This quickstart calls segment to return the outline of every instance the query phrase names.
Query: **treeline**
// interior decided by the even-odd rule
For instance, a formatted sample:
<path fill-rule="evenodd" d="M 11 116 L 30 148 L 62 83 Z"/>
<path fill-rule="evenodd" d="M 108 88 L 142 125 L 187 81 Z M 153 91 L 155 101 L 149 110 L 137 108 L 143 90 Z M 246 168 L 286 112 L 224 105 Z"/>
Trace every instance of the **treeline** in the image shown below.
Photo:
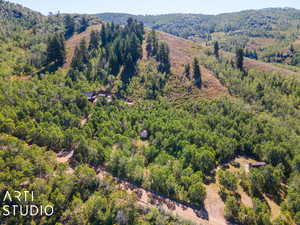
<path fill-rule="evenodd" d="M 99 81 L 106 85 L 113 76 L 113 79 L 119 76 L 122 83 L 122 89 L 126 89 L 126 88 L 130 81 L 137 73 L 137 62 L 142 56 L 142 44 L 144 36 L 144 28 L 142 23 L 129 19 L 126 27 L 116 26 L 113 24 L 103 24 L 100 32 L 94 31 L 91 34 L 91 40 L 88 46 L 84 39 L 75 51 L 75 54 L 72 61 L 69 76 L 73 82 L 83 78 L 84 78 L 90 81 Z"/>
<path fill-rule="evenodd" d="M 170 51 L 168 45 L 165 43 L 159 42 L 158 38 L 154 29 L 148 35 L 147 37 L 146 44 L 147 58 L 151 57 L 155 58 L 158 63 L 159 63 L 157 67 L 158 72 L 164 73 L 166 74 L 170 74 L 171 70 L 171 66 L 169 57 L 169 53 Z"/>

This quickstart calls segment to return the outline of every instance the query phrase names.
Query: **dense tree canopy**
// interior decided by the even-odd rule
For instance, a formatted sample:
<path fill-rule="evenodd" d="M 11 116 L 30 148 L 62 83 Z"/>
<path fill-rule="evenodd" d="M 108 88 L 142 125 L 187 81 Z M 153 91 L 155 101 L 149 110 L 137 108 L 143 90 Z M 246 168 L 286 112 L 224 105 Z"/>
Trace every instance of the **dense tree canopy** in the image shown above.
<path fill-rule="evenodd" d="M 16 5 L 2 1 L 0 12 L 3 32 L 0 37 L 1 60 L 0 67 L 0 196 L 7 190 L 23 187 L 42 193 L 35 202 L 52 204 L 57 212 L 54 217 L 20 218 L 0 218 L 7 224 L 132 224 L 166 225 L 189 224 L 158 209 L 144 209 L 137 204 L 138 194 L 131 194 L 119 188 L 110 176 L 102 178 L 95 173 L 101 168 L 117 179 L 123 180 L 161 196 L 181 202 L 196 209 L 203 208 L 209 183 L 214 181 L 225 204 L 225 219 L 241 224 L 298 224 L 300 219 L 299 198 L 300 147 L 299 80 L 297 76 L 255 69 L 249 70 L 243 66 L 243 50 L 238 52 L 236 66 L 230 54 L 219 54 L 219 48 L 226 49 L 221 42 L 210 49 L 194 46 L 199 55 L 178 74 L 172 73 L 168 44 L 160 41 L 155 31 L 145 33 L 143 24 L 131 18 L 122 26 L 104 22 L 100 31 L 91 32 L 90 41 L 83 39 L 75 49 L 69 72 L 61 68 L 65 60 L 63 35 L 69 38 L 77 32 L 85 31 L 92 18 L 88 16 L 72 15 L 51 15 L 47 17 Z M 173 83 L 176 76 L 180 76 L 182 82 L 195 83 L 200 93 L 210 85 L 210 81 L 202 80 L 201 70 L 203 66 L 212 71 L 222 84 L 228 88 L 231 97 L 211 99 L 194 99 L 178 90 L 178 94 L 184 101 L 179 105 L 169 97 L 166 91 Z M 228 171 L 224 166 L 241 155 L 267 164 L 260 168 L 251 168 L 248 172 L 236 173 L 232 165 Z M 223 14 L 224 22 L 204 29 L 211 35 L 216 31 L 238 31 L 254 27 L 252 19 L 245 24 L 240 24 L 243 20 L 234 20 L 229 24 L 224 24 L 228 16 Z M 274 221 L 265 199 L 267 197 L 281 205 L 281 216 Z M 56 163 L 56 153 L 73 153 L 69 163 Z M 268 30 L 271 22 L 264 22 L 258 32 L 263 36 L 276 34 Z M 252 199 L 253 207 L 246 207 L 241 200 L 240 189 Z M 31 73 L 40 70 L 28 80 L 8 79 L 13 75 Z M 58 68 L 50 73 L 47 66 L 58 63 Z M 28 54 L 28 59 L 19 61 L 19 53 Z M 202 25 L 208 23 L 209 18 L 203 17 Z M 297 50 L 290 49 L 290 54 L 297 55 Z M 245 50 L 245 56 L 256 54 Z M 88 102 L 90 95 L 96 99 Z M 291 17 L 298 18 L 296 11 Z M 143 58 L 143 43 L 146 50 Z"/>

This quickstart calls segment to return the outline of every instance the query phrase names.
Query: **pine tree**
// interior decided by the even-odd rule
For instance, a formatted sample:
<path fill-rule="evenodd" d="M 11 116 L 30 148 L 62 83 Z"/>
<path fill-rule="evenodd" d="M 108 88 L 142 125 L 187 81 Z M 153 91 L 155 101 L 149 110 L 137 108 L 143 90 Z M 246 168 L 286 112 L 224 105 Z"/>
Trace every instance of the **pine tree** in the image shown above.
<path fill-rule="evenodd" d="M 100 32 L 101 45 L 102 47 L 106 46 L 108 41 L 106 29 L 107 29 L 105 23 L 104 25 L 103 23 L 102 28 Z"/>
<path fill-rule="evenodd" d="M 69 15 L 67 15 L 64 17 L 65 33 L 65 38 L 67 39 L 69 38 L 74 34 L 75 30 L 75 22 L 73 18 Z"/>
<path fill-rule="evenodd" d="M 50 40 L 49 38 L 47 49 L 47 63 L 49 64 L 53 62 L 58 66 L 62 66 L 65 63 L 66 55 L 65 49 L 64 40 L 63 36 L 60 34 L 55 34 Z"/>
<path fill-rule="evenodd" d="M 254 50 L 253 54 L 253 58 L 257 60 L 258 59 L 258 55 L 256 50 Z"/>
<path fill-rule="evenodd" d="M 82 57 L 81 56 L 79 47 L 77 46 L 75 49 L 73 59 L 72 57 L 71 68 L 74 70 L 82 71 L 83 69 Z"/>
<path fill-rule="evenodd" d="M 214 44 L 214 54 L 217 59 L 219 59 L 219 43 L 216 41 Z"/>
<path fill-rule="evenodd" d="M 148 35 L 147 38 L 146 42 L 146 46 L 147 56 L 148 58 L 152 56 L 152 50 L 153 48 L 152 43 L 152 39 L 150 35 Z"/>
<path fill-rule="evenodd" d="M 158 67 L 158 71 L 162 73 L 170 74 L 171 64 L 170 66 L 169 52 L 169 48 L 167 44 L 163 43 L 162 42 L 159 46 L 159 48 L 158 53 L 156 58 L 159 63 Z"/>
<path fill-rule="evenodd" d="M 191 67 L 190 69 L 190 64 L 185 64 L 184 67 L 184 76 L 188 79 L 190 80 L 190 71 Z"/>
<path fill-rule="evenodd" d="M 99 46 L 100 40 L 100 36 L 99 32 L 93 30 L 90 35 L 90 41 L 88 50 L 91 51 L 98 48 Z"/>
<path fill-rule="evenodd" d="M 89 25 L 89 23 L 86 17 L 84 16 L 83 16 L 80 21 L 80 27 L 79 31 L 80 33 L 85 31 Z"/>
<path fill-rule="evenodd" d="M 86 68 L 86 66 L 89 62 L 88 52 L 87 50 L 86 43 L 85 39 L 82 39 L 78 48 L 78 45 L 75 49 L 74 55 L 71 64 L 71 68 L 75 70 L 77 70 L 81 72 Z"/>
<path fill-rule="evenodd" d="M 153 57 L 157 55 L 158 53 L 158 41 L 155 30 L 153 30 L 148 34 L 147 39 L 147 43 L 146 48 L 148 57 Z"/>
<path fill-rule="evenodd" d="M 237 48 L 236 55 L 236 66 L 240 71 L 244 71 L 244 53 L 243 49 L 239 48 L 238 50 Z"/>
<path fill-rule="evenodd" d="M 290 54 L 293 56 L 295 52 L 295 49 L 293 45 L 291 44 L 290 48 L 289 49 Z"/>
<path fill-rule="evenodd" d="M 135 75 L 136 71 L 135 72 L 136 68 L 135 65 L 137 64 L 135 63 L 131 54 L 132 53 L 128 53 L 126 58 L 125 61 L 124 70 L 121 77 L 124 87 L 126 87 L 129 83 L 132 77 Z"/>
<path fill-rule="evenodd" d="M 193 62 L 193 74 L 194 72 L 193 76 L 195 81 L 195 85 L 199 88 L 202 88 L 202 77 L 200 68 L 198 59 L 195 58 Z"/>
<path fill-rule="evenodd" d="M 82 39 L 80 42 L 80 53 L 82 56 L 82 60 L 83 64 L 87 64 L 89 61 L 89 57 L 88 53 L 87 44 L 85 39 Z"/>

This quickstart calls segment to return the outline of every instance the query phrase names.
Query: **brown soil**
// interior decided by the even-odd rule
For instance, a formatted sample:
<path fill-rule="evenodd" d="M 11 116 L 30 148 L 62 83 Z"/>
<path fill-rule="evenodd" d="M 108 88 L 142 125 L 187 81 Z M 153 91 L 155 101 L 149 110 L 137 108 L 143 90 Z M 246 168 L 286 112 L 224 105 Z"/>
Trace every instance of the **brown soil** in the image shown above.
<path fill-rule="evenodd" d="M 271 217 L 272 219 L 276 219 L 279 215 L 280 217 L 281 211 L 281 207 L 275 202 L 271 199 L 265 195 L 264 196 L 264 197 L 270 208 L 271 212 Z"/>
<path fill-rule="evenodd" d="M 300 45 L 300 35 L 298 38 L 294 43 L 295 47 L 298 47 L 299 49 Z"/>
<path fill-rule="evenodd" d="M 246 69 L 258 69 L 262 71 L 269 71 L 276 72 L 280 73 L 284 75 L 298 75 L 300 74 L 291 70 L 286 69 L 279 67 L 276 66 L 269 63 L 263 62 L 261 61 L 248 58 L 245 58 L 244 61 L 244 65 Z M 232 53 L 222 51 L 221 54 L 225 56 L 230 57 L 233 59 L 234 59 L 234 54 Z"/>
<path fill-rule="evenodd" d="M 241 196 L 241 200 L 242 204 L 248 207 L 253 208 L 253 203 L 251 197 L 245 192 L 241 186 L 239 186 L 238 189 L 238 191 L 237 191 L 240 196 Z"/>
<path fill-rule="evenodd" d="M 211 183 L 213 184 L 206 185 L 206 188 L 207 196 L 204 203 L 205 205 L 206 210 L 208 211 L 209 219 L 209 224 L 214 225 L 223 225 L 227 224 L 226 219 L 225 221 L 224 213 L 225 207 L 224 203 L 220 197 L 218 193 L 219 192 L 217 183 Z"/>
<path fill-rule="evenodd" d="M 23 81 L 27 80 L 31 78 L 31 75 L 26 75 L 18 76 L 14 75 L 16 76 L 12 76 L 11 75 L 10 80 L 19 80 Z"/>
<path fill-rule="evenodd" d="M 200 90 L 194 86 L 192 81 L 188 81 L 183 74 L 184 68 L 184 64 L 192 64 L 193 58 L 199 55 L 198 49 L 203 47 L 201 45 L 185 39 L 178 37 L 162 32 L 157 32 L 158 36 L 160 40 L 165 42 L 169 45 L 170 49 L 170 57 L 172 68 L 172 76 L 169 81 L 171 84 L 170 97 L 174 99 L 185 98 L 197 97 L 214 98 L 224 96 L 229 96 L 228 91 L 212 73 L 202 66 L 201 67 L 202 76 L 203 82 L 203 86 Z M 192 87 L 190 92 L 187 90 L 189 86 Z"/>
<path fill-rule="evenodd" d="M 60 163 L 68 163 L 72 157 L 74 153 L 74 151 L 69 152 L 63 151 L 57 154 L 57 161 Z"/>

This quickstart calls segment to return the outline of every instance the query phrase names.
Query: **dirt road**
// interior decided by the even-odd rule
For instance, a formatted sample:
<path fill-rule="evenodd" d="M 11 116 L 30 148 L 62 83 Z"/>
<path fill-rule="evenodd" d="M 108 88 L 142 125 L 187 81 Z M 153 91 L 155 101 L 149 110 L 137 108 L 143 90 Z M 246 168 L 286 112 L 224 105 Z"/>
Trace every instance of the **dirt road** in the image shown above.
<path fill-rule="evenodd" d="M 213 188 L 207 185 L 207 198 L 205 201 L 205 207 L 208 211 L 208 214 L 203 208 L 202 210 L 187 204 L 180 203 L 164 197 L 147 190 L 138 187 L 126 181 L 120 180 L 115 178 L 118 184 L 119 188 L 134 193 L 138 196 L 138 202 L 141 206 L 150 208 L 157 207 L 161 207 L 167 212 L 171 214 L 179 217 L 183 219 L 188 220 L 197 224 L 206 225 L 227 225 L 222 212 L 224 205 L 222 201 L 218 195 L 218 191 Z M 57 161 L 61 163 L 68 163 L 73 156 L 73 152 L 66 153 L 65 151 L 61 153 L 57 154 Z M 106 176 L 112 176 L 103 168 L 97 168 L 96 171 L 98 177 L 102 179 Z M 72 168 L 70 168 L 69 171 L 74 172 Z"/>

